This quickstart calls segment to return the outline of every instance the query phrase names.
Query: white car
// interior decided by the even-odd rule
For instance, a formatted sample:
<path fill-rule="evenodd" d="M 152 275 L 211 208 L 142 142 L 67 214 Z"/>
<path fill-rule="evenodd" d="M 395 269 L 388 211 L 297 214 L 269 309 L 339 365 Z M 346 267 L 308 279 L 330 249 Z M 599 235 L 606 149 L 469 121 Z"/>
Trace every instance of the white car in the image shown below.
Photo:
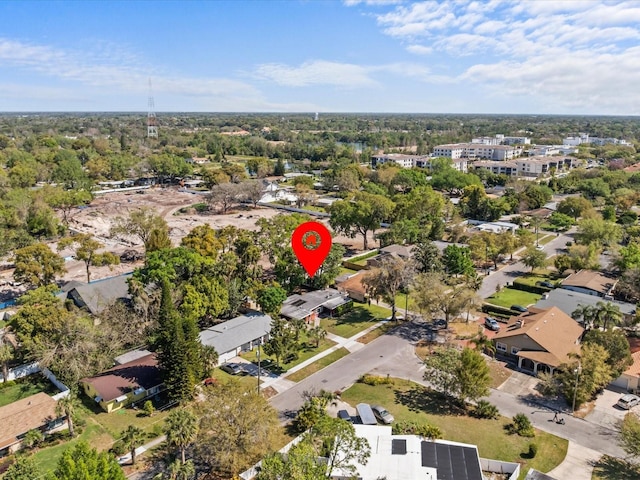
<path fill-rule="evenodd" d="M 616 404 L 619 407 L 623 409 L 628 410 L 632 408 L 640 403 L 640 397 L 632 394 L 625 394 L 620 398 Z"/>

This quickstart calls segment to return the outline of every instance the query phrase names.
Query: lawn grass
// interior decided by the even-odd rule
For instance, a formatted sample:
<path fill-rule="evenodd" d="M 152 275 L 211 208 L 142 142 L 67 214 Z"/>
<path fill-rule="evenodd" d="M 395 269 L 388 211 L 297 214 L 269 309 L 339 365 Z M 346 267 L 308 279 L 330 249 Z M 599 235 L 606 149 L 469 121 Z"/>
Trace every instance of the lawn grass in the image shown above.
<path fill-rule="evenodd" d="M 81 440 L 87 441 L 91 446 L 101 450 L 105 450 L 111 447 L 114 442 L 113 437 L 99 424 L 91 422 L 83 429 L 82 433 L 72 440 L 64 442 L 54 446 L 38 450 L 32 457 L 39 469 L 43 472 L 53 471 L 57 464 L 58 460 L 66 449 L 72 447 Z"/>
<path fill-rule="evenodd" d="M 357 273 L 357 271 L 343 267 L 340 267 L 340 273 L 339 275 L 347 274 L 350 275 Z"/>
<path fill-rule="evenodd" d="M 349 352 L 346 348 L 342 347 L 327 355 L 286 377 L 290 381 L 298 382 L 319 371 L 343 357 L 349 354 Z"/>
<path fill-rule="evenodd" d="M 312 346 L 308 340 L 305 332 L 302 332 L 300 336 L 300 342 L 303 347 L 298 353 L 298 358 L 290 362 L 280 365 L 281 369 L 278 373 L 283 373 L 295 366 L 305 361 L 319 353 L 335 345 L 336 343 L 326 338 L 320 341 L 319 347 Z M 251 362 L 257 364 L 257 348 L 252 351 L 246 352 L 241 355 L 242 357 Z M 268 360 L 275 362 L 275 357 L 267 355 L 261 350 L 261 361 Z"/>
<path fill-rule="evenodd" d="M 553 281 L 549 274 L 544 275 L 540 274 L 536 274 L 535 272 L 532 274 L 528 274 L 517 278 L 517 283 L 526 284 L 526 285 L 535 286 L 537 282 L 546 281 Z"/>
<path fill-rule="evenodd" d="M 404 315 L 405 310 L 416 312 L 419 311 L 412 297 L 404 293 L 400 293 L 395 297 L 396 303 L 396 307 L 397 311 L 402 313 Z M 408 302 L 406 301 L 408 296 Z"/>
<path fill-rule="evenodd" d="M 213 377 L 223 384 L 232 381 L 236 381 L 247 388 L 257 388 L 257 378 L 250 375 L 232 375 L 224 371 L 217 367 L 214 372 Z"/>
<path fill-rule="evenodd" d="M 475 418 L 468 416 L 447 399 L 424 387 L 405 380 L 394 379 L 394 384 L 373 386 L 357 383 L 341 394 L 341 399 L 353 405 L 363 402 L 384 405 L 394 416 L 396 421 L 407 421 L 424 422 L 437 426 L 442 430 L 444 439 L 477 445 L 480 457 L 521 463 L 521 480 L 525 477 L 530 467 L 543 472 L 548 472 L 564 460 L 568 446 L 568 441 L 550 434 L 537 430 L 535 438 L 531 439 L 507 434 L 504 428 L 506 424 L 510 423 L 510 419 L 503 417 L 493 420 Z M 538 447 L 538 453 L 534 459 L 526 458 L 530 443 L 535 443 Z"/>
<path fill-rule="evenodd" d="M 39 374 L 34 374 L 19 379 L 14 382 L 10 382 L 5 385 L 0 383 L 0 407 L 10 404 L 18 400 L 23 399 L 41 392 L 53 395 L 60 391 L 46 378 Z"/>
<path fill-rule="evenodd" d="M 371 342 L 381 336 L 385 334 L 397 326 L 397 324 L 392 322 L 388 322 L 383 324 L 379 327 L 368 332 L 357 339 L 358 343 L 367 344 Z"/>
<path fill-rule="evenodd" d="M 513 372 L 507 368 L 503 363 L 496 360 L 493 360 L 488 363 L 491 380 L 490 388 L 497 388 L 501 385 L 511 376 Z"/>
<path fill-rule="evenodd" d="M 389 317 L 391 312 L 387 309 L 376 305 L 371 305 L 355 303 L 352 310 L 337 318 L 323 318 L 320 323 L 321 327 L 332 334 L 348 338 L 376 324 L 381 320 Z"/>
<path fill-rule="evenodd" d="M 520 305 L 526 307 L 537 302 L 541 297 L 541 295 L 523 291 L 507 287 L 500 290 L 500 292 L 494 294 L 487 298 L 485 302 L 495 305 L 509 308 L 513 305 Z"/>
<path fill-rule="evenodd" d="M 592 480 L 612 480 L 635 479 L 640 478 L 640 466 L 620 459 L 605 455 L 595 463 L 593 472 L 592 473 Z"/>
<path fill-rule="evenodd" d="M 555 238 L 556 238 L 556 235 L 552 234 L 548 234 L 541 237 L 540 237 L 538 242 L 540 245 L 544 245 L 548 243 Z"/>

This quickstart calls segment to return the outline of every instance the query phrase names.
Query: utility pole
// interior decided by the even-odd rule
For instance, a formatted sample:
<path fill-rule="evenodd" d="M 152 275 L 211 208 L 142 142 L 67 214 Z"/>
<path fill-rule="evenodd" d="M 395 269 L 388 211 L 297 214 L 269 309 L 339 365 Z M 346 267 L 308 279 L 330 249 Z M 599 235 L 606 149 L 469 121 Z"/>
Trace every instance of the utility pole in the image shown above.
<path fill-rule="evenodd" d="M 157 120 L 156 116 L 155 111 L 154 99 L 152 93 L 151 79 L 149 78 L 148 84 L 149 86 L 148 109 L 147 126 L 147 138 L 158 138 L 158 133 Z"/>
<path fill-rule="evenodd" d="M 260 343 L 258 346 L 257 352 L 258 370 L 257 381 L 258 379 L 257 388 L 258 394 L 260 394 L 260 386 L 261 366 L 260 347 Z"/>
<path fill-rule="evenodd" d="M 575 410 L 576 400 L 577 390 L 578 386 L 579 376 L 581 372 L 581 363 L 579 359 L 578 361 L 578 365 L 576 369 L 575 370 L 576 376 L 574 390 L 572 409 L 572 415 L 576 416 L 575 415 Z"/>

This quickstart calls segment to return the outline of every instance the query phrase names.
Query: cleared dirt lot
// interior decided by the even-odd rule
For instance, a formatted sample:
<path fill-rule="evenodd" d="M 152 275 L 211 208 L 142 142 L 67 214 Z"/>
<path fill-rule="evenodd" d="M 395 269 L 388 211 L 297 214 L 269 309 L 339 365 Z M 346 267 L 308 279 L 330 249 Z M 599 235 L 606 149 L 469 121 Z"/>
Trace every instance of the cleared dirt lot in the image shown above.
<path fill-rule="evenodd" d="M 166 220 L 170 228 L 170 235 L 173 245 L 179 245 L 180 241 L 196 226 L 207 223 L 214 229 L 219 229 L 229 225 L 253 231 L 258 230 L 257 220 L 261 218 L 272 218 L 284 212 L 266 207 L 251 208 L 247 206 L 239 206 L 227 214 L 198 214 L 194 208 L 183 214 L 176 213 L 181 209 L 205 201 L 204 195 L 189 193 L 182 191 L 176 187 L 146 189 L 143 194 L 134 192 L 112 193 L 100 195 L 86 208 L 76 210 L 71 214 L 70 226 L 73 230 L 92 234 L 105 245 L 107 250 L 120 254 L 128 249 L 143 251 L 142 243 L 136 238 L 115 239 L 108 235 L 116 217 L 125 217 L 134 210 L 146 207 L 153 209 Z M 111 267 L 92 267 L 91 272 L 92 280 L 111 276 L 130 271 L 142 263 L 138 262 L 133 264 L 124 264 Z M 86 281 L 86 274 L 83 263 L 71 260 L 66 265 L 68 272 L 64 279 Z M 338 235 L 333 238 L 334 242 L 344 244 L 348 249 L 348 255 L 363 249 L 362 237 L 350 238 Z M 369 248 L 377 246 L 371 233 L 369 237 Z M 69 258 L 73 252 L 68 249 L 59 253 Z M 329 227 L 327 219 L 319 220 Z"/>

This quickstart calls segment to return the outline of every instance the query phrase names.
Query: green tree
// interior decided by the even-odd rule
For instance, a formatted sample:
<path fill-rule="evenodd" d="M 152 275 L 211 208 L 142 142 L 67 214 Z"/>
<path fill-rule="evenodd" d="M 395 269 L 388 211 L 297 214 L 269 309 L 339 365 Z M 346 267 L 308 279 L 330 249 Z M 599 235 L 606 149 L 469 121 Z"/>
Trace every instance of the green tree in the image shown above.
<path fill-rule="evenodd" d="M 276 436 L 280 434 L 281 429 L 276 411 L 269 405 L 268 401 L 253 388 L 247 387 L 235 381 L 231 381 L 222 388 L 205 389 L 195 407 L 195 413 L 199 420 L 198 436 L 194 444 L 194 462 L 210 469 L 218 475 L 228 478 L 245 470 L 270 452 Z"/>
<path fill-rule="evenodd" d="M 32 456 L 27 456 L 21 455 L 16 457 L 14 462 L 7 470 L 2 478 L 5 480 L 33 480 L 42 476 L 42 473 L 39 469 Z"/>
<path fill-rule="evenodd" d="M 465 347 L 461 352 L 458 366 L 456 372 L 456 377 L 458 381 L 459 397 L 463 402 L 470 401 L 475 401 L 484 396 L 489 395 L 489 387 L 491 383 L 490 369 L 482 356 L 479 352 Z"/>
<path fill-rule="evenodd" d="M 165 433 L 167 437 L 167 443 L 170 448 L 177 448 L 180 452 L 182 464 L 186 464 L 186 450 L 196 439 L 198 431 L 198 420 L 195 414 L 190 410 L 183 408 L 179 408 L 172 411 L 165 420 Z"/>
<path fill-rule="evenodd" d="M 571 313 L 571 317 L 576 320 L 582 323 L 587 331 L 588 330 L 592 329 L 597 319 L 597 311 L 595 306 L 578 304 L 578 307 Z"/>
<path fill-rule="evenodd" d="M 396 321 L 396 297 L 408 284 L 413 274 L 408 263 L 399 258 L 391 257 L 383 257 L 379 263 L 379 267 L 371 269 L 368 273 L 364 275 L 362 282 L 369 297 L 378 300 L 382 300 L 391 306 L 392 313 L 391 320 Z"/>
<path fill-rule="evenodd" d="M 370 457 L 371 447 L 365 438 L 357 436 L 353 425 L 343 420 L 327 416 L 319 420 L 310 431 L 309 435 L 312 442 L 322 446 L 321 454 L 328 459 L 326 474 L 327 479 L 331 479 L 336 469 L 353 476 L 357 471 L 354 462 L 365 465 Z"/>
<path fill-rule="evenodd" d="M 460 364 L 460 359 L 461 355 L 460 351 L 454 348 L 439 348 L 426 357 L 424 362 L 425 366 L 424 379 L 434 386 L 434 388 L 446 396 L 457 397 L 459 389 L 457 374 Z"/>
<path fill-rule="evenodd" d="M 162 289 L 161 304 L 159 314 L 159 326 L 155 338 L 155 349 L 157 353 L 158 363 L 163 376 L 163 380 L 170 398 L 182 403 L 193 399 L 196 384 L 201 377 L 202 355 L 201 345 L 198 339 L 198 330 L 194 320 L 177 315 L 171 296 L 170 284 L 165 278 L 162 282 Z"/>
<path fill-rule="evenodd" d="M 12 345 L 5 341 L 4 335 L 0 344 L 0 363 L 2 367 L 3 383 L 7 381 L 9 370 L 8 366 L 10 362 L 14 359 L 15 355 L 14 349 Z"/>
<path fill-rule="evenodd" d="M 614 244 L 621 240 L 623 232 L 621 226 L 611 222 L 598 218 L 584 218 L 578 224 L 578 229 L 577 238 L 580 243 L 587 245 L 593 243 L 606 246 Z"/>
<path fill-rule="evenodd" d="M 561 391 L 568 403 L 572 403 L 575 394 L 576 407 L 578 407 L 587 401 L 591 400 L 597 391 L 610 383 L 613 378 L 611 367 L 608 362 L 608 354 L 605 348 L 600 345 L 591 343 L 582 345 L 580 357 L 568 363 L 563 364 L 559 367 L 560 373 L 557 375 L 561 385 Z M 576 376 L 578 380 L 576 383 Z"/>
<path fill-rule="evenodd" d="M 94 239 L 92 235 L 88 234 L 79 234 L 72 237 L 68 237 L 61 240 L 58 244 L 58 252 L 70 246 L 75 246 L 74 257 L 79 260 L 84 261 L 87 275 L 87 282 L 90 282 L 90 266 L 97 266 L 114 265 L 120 263 L 119 257 L 111 252 L 106 252 L 98 253 L 98 250 L 103 249 L 105 245 Z"/>
<path fill-rule="evenodd" d="M 629 342 L 621 329 L 603 330 L 597 329 L 588 331 L 583 338 L 583 344 L 596 344 L 601 346 L 608 352 L 607 364 L 611 367 L 611 371 L 612 378 L 618 378 L 633 362 Z"/>
<path fill-rule="evenodd" d="M 547 256 L 545 252 L 538 249 L 532 246 L 527 248 L 521 257 L 521 260 L 524 265 L 531 268 L 532 271 L 537 268 L 543 268 L 546 264 L 546 260 Z"/>
<path fill-rule="evenodd" d="M 69 217 L 72 210 L 76 207 L 90 203 L 93 197 L 90 191 L 84 190 L 66 190 L 59 188 L 54 188 L 47 190 L 46 186 L 43 195 L 48 205 L 58 211 L 62 214 L 62 220 L 65 226 L 69 224 Z"/>
<path fill-rule="evenodd" d="M 573 217 L 575 221 L 585 212 L 593 208 L 592 202 L 583 197 L 567 197 L 558 204 L 557 208 L 557 212 Z"/>
<path fill-rule="evenodd" d="M 170 464 L 168 470 L 167 474 L 163 475 L 162 479 L 173 480 L 190 480 L 194 477 L 196 472 L 194 463 L 191 459 L 184 464 L 177 459 Z"/>
<path fill-rule="evenodd" d="M 277 318 L 280 314 L 280 310 L 283 303 L 287 297 L 287 292 L 276 283 L 261 289 L 258 294 L 257 301 L 258 305 L 260 306 L 262 311 L 273 318 Z"/>
<path fill-rule="evenodd" d="M 438 273 L 442 271 L 443 267 L 439 249 L 432 241 L 425 241 L 417 244 L 413 251 L 413 258 L 417 266 L 418 273 Z"/>
<path fill-rule="evenodd" d="M 640 268 L 640 243 L 637 241 L 633 241 L 626 246 L 620 247 L 618 255 L 615 260 L 615 265 L 623 270 L 626 270 L 636 268 Z"/>
<path fill-rule="evenodd" d="M 124 237 L 133 236 L 138 238 L 143 244 L 146 251 L 150 251 L 152 236 L 160 236 L 158 232 L 154 233 L 154 231 L 164 232 L 168 232 L 168 226 L 165 220 L 152 210 L 148 208 L 142 208 L 131 212 L 127 218 L 117 217 L 111 229 L 111 235 L 117 237 Z"/>
<path fill-rule="evenodd" d="M 370 194 L 365 192 L 359 192 L 355 196 L 353 201 L 345 200 L 335 202 L 330 209 L 331 216 L 330 221 L 331 227 L 338 232 L 342 233 L 352 238 L 359 234 L 363 236 L 363 249 L 368 250 L 368 241 L 367 236 L 369 232 L 374 233 L 380 227 L 380 223 L 388 219 L 393 211 L 395 205 L 391 200 L 381 195 Z"/>
<path fill-rule="evenodd" d="M 608 326 L 610 322 L 615 326 L 619 324 L 623 317 L 622 313 L 619 307 L 610 302 L 599 301 L 596 305 L 596 317 L 598 322 L 603 328 L 606 332 Z"/>
<path fill-rule="evenodd" d="M 296 334 L 293 328 L 291 328 L 287 321 L 279 318 L 274 318 L 272 321 L 269 341 L 264 346 L 264 352 L 268 355 L 274 356 L 278 365 L 291 354 L 295 353 L 299 350 L 299 345 L 296 341 Z"/>
<path fill-rule="evenodd" d="M 446 284 L 441 277 L 435 274 L 421 274 L 416 276 L 411 286 L 410 295 L 421 314 L 427 317 L 432 318 L 443 315 L 447 323 L 463 312 L 470 306 L 478 303 L 476 292 L 463 284 L 459 284 L 451 286 Z"/>
<path fill-rule="evenodd" d="M 620 429 L 618 441 L 622 448 L 629 456 L 636 457 L 640 456 L 640 420 L 637 415 L 629 411 L 625 416 L 622 422 L 620 422 Z"/>
<path fill-rule="evenodd" d="M 445 267 L 445 271 L 449 274 L 454 276 L 471 274 L 470 273 L 475 269 L 471 258 L 470 251 L 468 248 L 455 245 L 448 245 L 443 252 L 442 260 Z"/>
<path fill-rule="evenodd" d="M 112 480 L 125 480 L 126 478 L 121 468 L 114 457 L 107 452 L 98 453 L 96 449 L 91 447 L 84 441 L 80 441 L 76 445 L 65 450 L 60 458 L 54 471 L 47 476 L 47 480 L 85 480 L 89 479 Z"/>
<path fill-rule="evenodd" d="M 262 461 L 260 472 L 256 480 L 316 480 L 320 478 L 325 478 L 326 472 L 326 467 L 323 463 L 319 462 L 317 452 L 309 441 L 303 441 L 294 445 L 288 450 L 286 456 L 278 452 L 269 455 Z"/>
<path fill-rule="evenodd" d="M 74 416 L 76 408 L 79 404 L 78 398 L 75 393 L 69 391 L 69 394 L 59 399 L 56 404 L 56 413 L 57 415 L 66 417 L 68 424 L 69 429 L 69 433 L 72 438 L 75 436 L 74 423 Z"/>
<path fill-rule="evenodd" d="M 313 328 L 309 329 L 308 334 L 309 339 L 314 343 L 316 348 L 318 348 L 320 343 L 327 335 L 327 331 L 320 326 L 318 326 Z M 1 355 L 0 358 L 1 361 Z"/>
<path fill-rule="evenodd" d="M 556 211 L 552 213 L 549 219 L 549 223 L 554 226 L 558 230 L 565 230 L 571 227 L 574 223 L 574 219 L 570 216 Z"/>
<path fill-rule="evenodd" d="M 19 249 L 14 252 L 14 258 L 15 268 L 13 276 L 16 281 L 25 283 L 30 286 L 37 287 L 47 285 L 55 282 L 56 277 L 66 272 L 64 265 L 64 259 L 55 253 L 44 243 L 38 243 Z"/>
<path fill-rule="evenodd" d="M 143 445 L 144 440 L 146 436 L 145 432 L 140 428 L 133 425 L 129 425 L 126 430 L 122 434 L 122 440 L 126 447 L 129 452 L 130 452 L 132 465 L 135 465 L 136 461 L 136 449 Z"/>

